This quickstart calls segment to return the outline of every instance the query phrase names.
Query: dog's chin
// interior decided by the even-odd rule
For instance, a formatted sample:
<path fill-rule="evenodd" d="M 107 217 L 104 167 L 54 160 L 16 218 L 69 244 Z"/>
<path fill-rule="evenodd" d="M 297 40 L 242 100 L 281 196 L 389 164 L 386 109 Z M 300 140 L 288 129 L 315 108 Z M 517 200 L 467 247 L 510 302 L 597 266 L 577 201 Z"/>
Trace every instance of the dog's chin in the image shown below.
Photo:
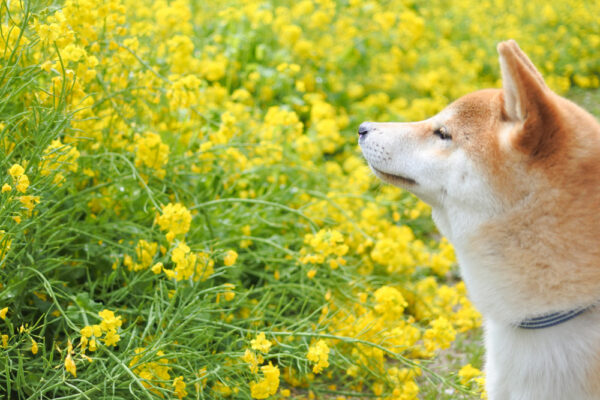
<path fill-rule="evenodd" d="M 387 183 L 404 188 L 408 188 L 416 186 L 417 182 L 413 179 L 404 176 L 387 173 L 380 170 L 372 166 L 371 167 L 378 178 Z"/>

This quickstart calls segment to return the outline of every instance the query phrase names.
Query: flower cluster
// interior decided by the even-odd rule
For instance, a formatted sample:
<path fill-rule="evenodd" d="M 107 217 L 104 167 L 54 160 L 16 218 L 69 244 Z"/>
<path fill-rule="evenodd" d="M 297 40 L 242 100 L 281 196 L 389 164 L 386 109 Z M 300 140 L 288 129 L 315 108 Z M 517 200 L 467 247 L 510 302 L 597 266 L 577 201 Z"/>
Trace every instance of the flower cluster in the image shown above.
<path fill-rule="evenodd" d="M 29 188 L 30 182 L 28 175 L 25 172 L 25 168 L 20 164 L 13 164 L 8 170 L 9 175 L 12 179 L 12 186 L 6 182 L 2 187 L 2 193 L 12 192 L 13 186 L 17 193 L 25 194 Z M 22 220 L 22 216 L 31 217 L 35 207 L 40 201 L 40 197 L 33 195 L 21 195 L 14 198 L 19 201 L 23 212 L 13 215 L 12 218 L 16 223 L 20 223 Z"/>
<path fill-rule="evenodd" d="M 168 241 L 171 241 L 178 235 L 187 233 L 190 228 L 191 220 L 192 219 L 190 211 L 186 207 L 179 203 L 170 203 L 163 207 L 161 216 L 157 216 L 156 220 L 161 229 L 168 231 L 166 236 Z"/>
<path fill-rule="evenodd" d="M 175 265 L 175 269 L 167 269 L 163 267 L 163 271 L 168 278 L 179 281 L 192 278 L 195 282 L 199 280 L 204 281 L 210 277 L 214 272 L 214 262 L 207 253 L 202 252 L 196 253 L 191 252 L 190 248 L 185 243 L 181 242 L 172 250 L 171 260 Z"/>
<path fill-rule="evenodd" d="M 300 262 L 304 264 L 322 264 L 327 263 L 332 269 L 336 269 L 341 265 L 345 265 L 346 261 L 343 257 L 348 251 L 349 247 L 345 244 L 343 235 L 339 231 L 327 229 L 323 229 L 315 234 L 305 234 L 304 243 L 310 246 L 310 250 L 306 248 L 302 248 Z"/>
<path fill-rule="evenodd" d="M 260 368 L 263 375 L 263 378 L 258 381 L 254 381 L 250 383 L 251 397 L 257 399 L 265 399 L 277 392 L 280 382 L 280 372 L 278 366 L 273 366 L 270 362 L 268 365 L 264 365 Z"/>
<path fill-rule="evenodd" d="M 262 373 L 262 378 L 257 381 L 250 382 L 250 389 L 251 397 L 257 399 L 265 399 L 272 395 L 276 394 L 280 383 L 280 372 L 278 366 L 273 366 L 270 361 L 267 365 L 260 366 L 260 370 Z M 271 347 L 272 343 L 266 339 L 265 333 L 261 332 L 255 338 L 251 340 L 251 349 L 247 349 L 241 359 L 248 364 L 251 372 L 256 375 L 259 369 L 259 365 L 265 361 L 263 355 L 268 354 Z"/>
<path fill-rule="evenodd" d="M 80 330 L 81 337 L 80 340 L 80 346 L 83 353 L 87 349 L 93 352 L 98 349 L 98 345 L 97 340 L 101 339 L 104 343 L 105 346 L 114 346 L 120 341 L 120 335 L 117 333 L 123 322 L 120 316 L 115 316 L 115 312 L 105 309 L 97 314 L 102 318 L 101 324 L 87 325 Z"/>
<path fill-rule="evenodd" d="M 152 391 L 159 393 L 154 387 L 157 386 L 165 388 L 169 385 L 165 382 L 171 381 L 169 359 L 165 358 L 165 353 L 159 350 L 155 354 L 155 360 L 142 362 L 142 358 L 146 355 L 147 350 L 144 348 L 137 348 L 133 351 L 135 355 L 128 364 L 135 374 L 141 378 L 144 386 Z M 175 381 L 172 385 L 175 386 Z"/>
<path fill-rule="evenodd" d="M 136 151 L 135 165 L 138 167 L 146 167 L 152 170 L 156 177 L 161 179 L 165 177 L 166 171 L 164 168 L 168 161 L 169 151 L 169 146 L 163 143 L 159 135 L 151 132 L 147 132 L 143 135 L 137 135 L 135 139 Z"/>
<path fill-rule="evenodd" d="M 306 356 L 308 360 L 315 364 L 313 367 L 313 372 L 317 374 L 321 372 L 330 365 L 328 360 L 330 349 L 324 340 L 318 340 L 315 344 L 309 347 L 309 350 Z"/>
<path fill-rule="evenodd" d="M 131 271 L 138 271 L 146 269 L 151 266 L 158 248 L 158 244 L 155 242 L 148 242 L 144 239 L 139 240 L 135 249 L 136 261 L 134 262 L 132 257 L 128 255 L 124 256 L 123 264 Z"/>
<path fill-rule="evenodd" d="M 18 164 L 14 164 L 8 171 L 9 175 L 12 177 L 14 186 L 19 193 L 25 193 L 30 184 L 30 182 L 27 176 L 23 167 Z"/>

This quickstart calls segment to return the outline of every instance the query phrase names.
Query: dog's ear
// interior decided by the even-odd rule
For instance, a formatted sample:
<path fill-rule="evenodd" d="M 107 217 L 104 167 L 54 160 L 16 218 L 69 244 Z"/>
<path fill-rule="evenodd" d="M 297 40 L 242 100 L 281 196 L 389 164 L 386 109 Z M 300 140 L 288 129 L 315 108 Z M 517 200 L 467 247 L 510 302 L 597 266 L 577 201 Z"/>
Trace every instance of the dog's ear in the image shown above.
<path fill-rule="evenodd" d="M 553 135 L 553 125 L 556 115 L 551 97 L 551 91 L 545 83 L 541 75 L 527 56 L 519 47 L 514 40 L 498 43 L 498 50 L 503 83 L 504 117 L 508 120 L 522 124 L 522 128 L 518 130 L 512 140 L 515 146 L 532 155 L 542 156 L 547 155 L 555 146 Z"/>

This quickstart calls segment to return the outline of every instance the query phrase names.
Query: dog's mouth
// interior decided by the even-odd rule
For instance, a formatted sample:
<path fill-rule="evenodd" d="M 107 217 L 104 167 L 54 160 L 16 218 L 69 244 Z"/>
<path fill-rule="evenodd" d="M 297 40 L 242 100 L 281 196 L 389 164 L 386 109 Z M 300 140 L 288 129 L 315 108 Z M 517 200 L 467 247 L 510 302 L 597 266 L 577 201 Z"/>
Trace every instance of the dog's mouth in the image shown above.
<path fill-rule="evenodd" d="M 417 185 L 417 182 L 413 179 L 406 177 L 398 175 L 391 174 L 380 170 L 374 167 L 372 167 L 375 173 L 383 180 L 387 182 L 392 184 L 401 186 L 412 185 Z"/>

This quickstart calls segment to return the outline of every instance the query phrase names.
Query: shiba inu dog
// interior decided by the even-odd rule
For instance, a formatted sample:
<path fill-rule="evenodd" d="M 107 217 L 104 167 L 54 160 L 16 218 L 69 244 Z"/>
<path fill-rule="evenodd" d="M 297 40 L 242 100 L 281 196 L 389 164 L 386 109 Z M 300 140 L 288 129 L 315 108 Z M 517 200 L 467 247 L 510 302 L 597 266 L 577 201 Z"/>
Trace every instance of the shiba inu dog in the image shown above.
<path fill-rule="evenodd" d="M 359 144 L 371 169 L 382 180 L 410 191 L 431 205 L 436 225 L 455 247 L 462 275 L 472 300 L 484 317 L 486 353 L 486 385 L 490 400 L 541 399 L 582 400 L 600 399 L 600 124 L 582 108 L 552 92 L 532 63 L 513 40 L 498 44 L 503 88 L 478 91 L 464 96 L 430 119 L 411 123 L 362 123 L 359 128 Z"/>

